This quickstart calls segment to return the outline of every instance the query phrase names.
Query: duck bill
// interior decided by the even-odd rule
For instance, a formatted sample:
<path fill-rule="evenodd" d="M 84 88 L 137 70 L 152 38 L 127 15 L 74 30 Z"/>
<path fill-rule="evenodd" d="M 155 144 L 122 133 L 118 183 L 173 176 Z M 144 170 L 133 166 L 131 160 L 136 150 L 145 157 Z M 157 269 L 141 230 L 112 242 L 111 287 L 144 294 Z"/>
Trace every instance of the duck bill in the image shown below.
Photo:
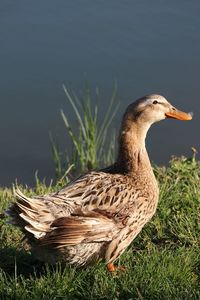
<path fill-rule="evenodd" d="M 186 113 L 178 110 L 173 110 L 175 111 L 170 111 L 165 114 L 167 118 L 171 118 L 179 120 L 183 120 L 187 121 L 192 119 L 192 115 L 190 113 Z"/>

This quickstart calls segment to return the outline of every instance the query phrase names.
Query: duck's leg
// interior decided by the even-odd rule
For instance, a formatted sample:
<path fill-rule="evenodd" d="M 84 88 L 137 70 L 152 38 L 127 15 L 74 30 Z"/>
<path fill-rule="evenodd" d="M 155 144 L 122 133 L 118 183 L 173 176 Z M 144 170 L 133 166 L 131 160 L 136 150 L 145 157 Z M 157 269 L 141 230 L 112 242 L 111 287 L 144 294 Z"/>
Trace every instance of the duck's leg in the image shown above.
<path fill-rule="evenodd" d="M 124 271 L 126 268 L 122 266 L 118 266 L 113 264 L 114 263 L 108 263 L 107 266 L 108 271 L 111 273 L 118 270 Z"/>
<path fill-rule="evenodd" d="M 116 270 L 116 266 L 114 264 L 110 263 L 108 263 L 107 266 L 108 271 L 110 272 L 114 272 Z"/>
<path fill-rule="evenodd" d="M 131 226 L 123 228 L 116 238 L 114 238 L 107 248 L 106 255 L 105 254 L 106 261 L 113 261 L 117 260 L 124 251 L 130 244 L 137 235 L 141 230 L 142 227 L 140 226 L 137 227 L 134 223 L 132 227 Z M 126 268 L 122 266 L 116 266 L 111 262 L 107 264 L 107 267 L 108 271 L 112 273 L 113 272 L 119 270 L 123 270 L 123 272 Z"/>

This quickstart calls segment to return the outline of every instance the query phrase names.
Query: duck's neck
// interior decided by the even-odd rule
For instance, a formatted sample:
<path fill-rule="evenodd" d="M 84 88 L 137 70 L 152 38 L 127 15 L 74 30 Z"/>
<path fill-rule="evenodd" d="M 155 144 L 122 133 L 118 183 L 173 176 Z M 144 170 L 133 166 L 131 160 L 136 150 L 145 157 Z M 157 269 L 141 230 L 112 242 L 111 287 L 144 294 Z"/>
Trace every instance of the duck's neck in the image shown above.
<path fill-rule="evenodd" d="M 145 145 L 145 141 L 146 135 L 150 125 L 145 123 L 141 123 L 139 120 L 135 121 L 125 118 L 122 122 L 119 139 L 119 151 L 117 160 L 117 164 L 119 165 L 123 172 L 127 173 L 131 173 L 151 171 L 151 166 Z"/>

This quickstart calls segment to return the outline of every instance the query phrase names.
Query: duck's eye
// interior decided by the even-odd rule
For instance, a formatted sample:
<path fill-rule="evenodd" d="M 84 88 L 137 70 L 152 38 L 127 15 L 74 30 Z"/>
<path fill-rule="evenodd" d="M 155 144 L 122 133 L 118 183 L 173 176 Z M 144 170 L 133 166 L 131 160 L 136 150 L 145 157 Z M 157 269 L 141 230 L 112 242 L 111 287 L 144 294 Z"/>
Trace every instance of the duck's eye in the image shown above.
<path fill-rule="evenodd" d="M 158 102 L 159 101 L 155 100 L 154 99 L 153 104 L 158 104 Z"/>

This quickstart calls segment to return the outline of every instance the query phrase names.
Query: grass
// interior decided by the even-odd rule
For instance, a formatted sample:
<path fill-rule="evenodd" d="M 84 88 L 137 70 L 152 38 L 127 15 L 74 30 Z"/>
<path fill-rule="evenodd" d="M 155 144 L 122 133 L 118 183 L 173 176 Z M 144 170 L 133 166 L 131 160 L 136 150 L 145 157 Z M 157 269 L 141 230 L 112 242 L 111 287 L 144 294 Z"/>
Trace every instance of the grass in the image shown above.
<path fill-rule="evenodd" d="M 0 299 L 174 299 L 200 299 L 200 253 L 199 249 L 200 235 L 200 163 L 194 159 L 179 158 L 172 160 L 168 168 L 155 167 L 155 172 L 160 184 L 161 195 L 157 212 L 152 221 L 148 223 L 126 252 L 122 256 L 119 263 L 126 266 L 126 270 L 113 276 L 108 273 L 103 262 L 99 262 L 94 266 L 78 270 L 74 268 L 44 265 L 34 260 L 30 253 L 24 250 L 21 241 L 22 236 L 19 230 L 8 224 L 3 217 L 4 211 L 13 199 L 12 191 L 8 189 L 0 189 L 0 212 L 2 217 L 0 221 Z M 52 186 L 46 187 L 44 183 L 38 182 L 35 190 L 21 187 L 27 195 L 46 193 L 57 190 L 60 186 Z"/>
<path fill-rule="evenodd" d="M 63 85 L 63 89 L 66 96 L 67 103 L 71 105 L 72 112 L 74 112 L 76 126 L 72 126 L 68 116 L 61 109 L 61 115 L 67 134 L 70 138 L 72 143 L 72 152 L 69 158 L 69 150 L 65 153 L 61 153 L 59 145 L 54 140 L 52 136 L 50 135 L 54 165 L 55 165 L 56 177 L 60 179 L 68 174 L 67 170 L 74 174 L 82 173 L 98 167 L 104 166 L 112 162 L 115 155 L 115 135 L 112 131 L 112 135 L 108 133 L 114 117 L 119 107 L 119 103 L 116 103 L 117 88 L 115 85 L 104 117 L 100 122 L 98 115 L 98 106 L 93 104 L 99 100 L 99 93 L 97 88 L 94 97 L 87 86 L 81 100 L 79 100 L 75 94 L 69 92 L 67 88 Z M 108 136 L 110 137 L 110 141 L 108 140 Z"/>
<path fill-rule="evenodd" d="M 130 246 L 120 259 L 119 264 L 126 266 L 126 270 L 112 275 L 107 272 L 103 261 L 99 261 L 96 265 L 82 269 L 78 269 L 70 267 L 64 267 L 59 264 L 53 266 L 41 263 L 35 260 L 31 253 L 23 249 L 22 234 L 18 229 L 8 224 L 4 212 L 13 199 L 12 190 L 7 188 L 0 189 L 0 299 L 87 299 L 156 299 L 177 300 L 200 299 L 200 209 L 200 163 L 193 154 L 192 158 L 181 157 L 172 159 L 168 167 L 153 167 L 160 186 L 160 200 L 156 214 Z M 75 162 L 75 157 L 78 162 L 78 172 L 83 168 L 97 167 L 99 158 L 103 162 L 103 154 L 98 152 L 104 143 L 109 124 L 110 116 L 102 129 L 102 139 L 97 126 L 97 115 L 96 110 L 92 111 L 90 103 L 86 101 L 83 112 L 74 98 L 72 102 L 68 99 L 72 105 L 77 105 L 74 109 L 76 116 L 79 121 L 79 135 L 74 133 L 66 116 L 62 114 L 68 132 L 71 137 L 74 149 L 72 157 L 67 166 L 67 171 L 63 171 L 63 163 L 58 148 L 53 140 L 54 158 L 61 163 L 56 165 L 60 173 L 57 183 L 47 185 L 36 177 L 36 185 L 33 190 L 25 186 L 20 187 L 25 194 L 30 195 L 50 193 L 59 189 L 68 181 L 67 176 Z M 89 156 L 86 155 L 89 148 L 91 152 Z M 101 140 L 98 149 L 96 143 Z M 87 164 L 91 155 L 91 164 Z M 92 125 L 91 136 L 89 130 Z M 83 149 L 79 150 L 81 144 Z"/>

